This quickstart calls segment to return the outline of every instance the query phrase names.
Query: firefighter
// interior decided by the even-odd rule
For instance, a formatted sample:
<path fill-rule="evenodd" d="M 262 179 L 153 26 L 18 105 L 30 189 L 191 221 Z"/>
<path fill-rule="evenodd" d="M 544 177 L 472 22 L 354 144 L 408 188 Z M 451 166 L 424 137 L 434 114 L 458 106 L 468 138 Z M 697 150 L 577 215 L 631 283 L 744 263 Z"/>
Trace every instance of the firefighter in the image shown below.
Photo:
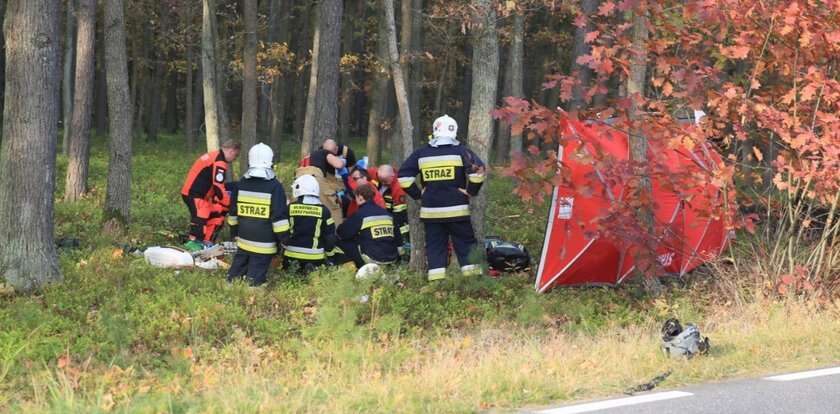
<path fill-rule="evenodd" d="M 303 175 L 295 180 L 293 187 L 293 195 L 295 199 L 289 206 L 290 235 L 284 251 L 284 268 L 307 274 L 319 266 L 324 264 L 327 257 L 327 252 L 332 252 L 335 246 L 335 224 L 328 208 L 321 203 L 319 196 L 320 191 L 318 182 L 313 175 Z"/>
<path fill-rule="evenodd" d="M 335 265 L 351 261 L 359 268 L 367 263 L 386 264 L 392 264 L 398 262 L 400 256 L 398 248 L 402 243 L 399 232 L 395 230 L 394 219 L 386 210 L 374 202 L 377 191 L 370 184 L 360 184 L 354 192 L 354 199 L 359 207 L 357 212 L 346 220 L 337 230 L 339 240 L 338 245 L 343 253 L 341 257 L 334 260 Z"/>
<path fill-rule="evenodd" d="M 192 166 L 181 189 L 182 198 L 187 206 L 191 217 L 189 239 L 185 246 L 189 250 L 200 250 L 213 242 L 216 232 L 223 223 L 223 218 L 229 208 L 230 198 L 225 185 L 225 177 L 231 163 L 237 159 L 241 148 L 239 142 L 229 140 L 224 142 L 220 150 L 210 152 L 201 156 Z"/>
<path fill-rule="evenodd" d="M 288 237 L 290 226 L 285 192 L 283 186 L 276 178 L 273 168 L 273 152 L 269 146 L 259 143 L 250 149 L 248 155 L 249 167 L 231 194 L 231 213 L 226 217 L 238 249 L 228 274 L 228 282 L 246 275 L 251 286 L 259 286 L 265 283 L 272 258 L 278 253 L 278 246 L 285 242 Z"/>
<path fill-rule="evenodd" d="M 385 206 L 394 218 L 396 227 L 400 233 L 402 239 L 405 244 L 410 243 L 409 226 L 407 212 L 407 205 L 404 191 L 400 186 L 398 180 L 395 180 L 396 173 L 393 167 L 387 163 L 378 167 L 376 171 L 378 190 L 382 195 L 385 202 Z"/>
<path fill-rule="evenodd" d="M 330 210 L 332 218 L 339 224 L 343 221 L 343 217 L 340 200 L 344 187 L 341 177 L 346 176 L 349 172 L 346 166 L 355 164 L 355 154 L 348 146 L 337 144 L 333 139 L 326 139 L 318 150 L 314 151 L 301 161 L 301 165 L 296 172 L 296 177 L 311 175 L 317 179 L 319 184 L 321 203 Z"/>
<path fill-rule="evenodd" d="M 398 174 L 400 186 L 414 199 L 421 199 L 420 219 L 424 222 L 427 258 L 429 266 L 428 277 L 429 281 L 445 279 L 448 260 L 448 245 L 451 237 L 463 275 L 481 275 L 481 268 L 474 260 L 471 254 L 476 247 L 476 241 L 470 219 L 469 201 L 471 196 L 477 195 L 484 181 L 484 164 L 472 151 L 460 145 L 457 139 L 457 122 L 446 114 L 434 122 L 432 138 L 428 145 L 415 151 L 402 165 Z M 423 190 L 418 187 L 415 179 L 419 173 Z"/>

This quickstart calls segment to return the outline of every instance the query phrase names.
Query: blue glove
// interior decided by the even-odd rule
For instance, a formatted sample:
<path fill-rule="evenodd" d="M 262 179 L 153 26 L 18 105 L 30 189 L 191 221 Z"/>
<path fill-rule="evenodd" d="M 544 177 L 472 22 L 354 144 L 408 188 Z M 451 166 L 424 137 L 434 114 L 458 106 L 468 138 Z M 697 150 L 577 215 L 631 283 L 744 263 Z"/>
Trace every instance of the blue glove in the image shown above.
<path fill-rule="evenodd" d="M 349 175 L 350 174 L 348 168 L 344 167 L 336 172 L 343 178 L 347 178 Z"/>

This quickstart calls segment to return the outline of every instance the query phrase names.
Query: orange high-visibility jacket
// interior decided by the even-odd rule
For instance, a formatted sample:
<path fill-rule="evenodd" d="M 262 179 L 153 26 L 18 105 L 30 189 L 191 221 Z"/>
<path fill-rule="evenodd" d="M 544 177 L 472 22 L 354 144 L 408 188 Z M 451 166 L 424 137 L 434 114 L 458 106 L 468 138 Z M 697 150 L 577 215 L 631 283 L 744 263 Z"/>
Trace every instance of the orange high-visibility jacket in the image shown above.
<path fill-rule="evenodd" d="M 196 160 L 189 171 L 183 186 L 181 190 L 181 194 L 188 197 L 201 199 L 226 206 L 230 204 L 229 196 L 225 187 L 225 176 L 229 167 L 222 151 L 218 150 L 203 155 Z"/>

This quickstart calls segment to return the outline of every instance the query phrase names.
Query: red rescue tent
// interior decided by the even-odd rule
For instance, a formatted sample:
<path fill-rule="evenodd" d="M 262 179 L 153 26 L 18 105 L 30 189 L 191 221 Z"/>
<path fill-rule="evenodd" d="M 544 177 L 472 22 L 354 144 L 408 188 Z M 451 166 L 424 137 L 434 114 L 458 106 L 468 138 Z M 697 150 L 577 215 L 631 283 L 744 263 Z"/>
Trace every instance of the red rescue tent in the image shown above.
<path fill-rule="evenodd" d="M 623 200 L 625 191 L 622 185 L 608 181 L 590 157 L 595 154 L 617 160 L 629 160 L 630 152 L 628 138 L 625 133 L 603 124 L 586 124 L 569 118 L 563 127 L 565 138 L 557 153 L 572 185 L 554 187 L 542 254 L 536 280 L 536 290 L 544 292 L 556 286 L 591 285 L 616 285 L 626 279 L 634 269 L 632 243 L 597 237 L 597 219 L 605 217 L 616 202 Z M 666 273 L 682 275 L 720 254 L 729 239 L 723 215 L 719 210 L 723 196 L 719 188 L 711 185 L 688 188 L 677 188 L 665 178 L 653 177 L 652 190 L 655 201 L 655 230 L 658 235 L 657 259 Z M 693 148 L 660 149 L 668 173 L 674 176 L 708 173 L 719 167 L 722 161 L 720 155 L 704 143 Z"/>

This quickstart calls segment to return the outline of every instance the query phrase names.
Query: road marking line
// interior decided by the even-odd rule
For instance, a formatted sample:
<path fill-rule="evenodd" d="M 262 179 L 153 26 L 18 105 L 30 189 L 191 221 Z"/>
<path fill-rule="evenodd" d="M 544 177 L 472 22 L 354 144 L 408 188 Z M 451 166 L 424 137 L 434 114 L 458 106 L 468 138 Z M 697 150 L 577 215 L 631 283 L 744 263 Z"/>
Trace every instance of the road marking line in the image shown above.
<path fill-rule="evenodd" d="M 620 407 L 666 400 L 691 396 L 694 395 L 688 392 L 674 391 L 666 392 L 636 396 L 611 400 L 582 404 L 539 411 L 536 413 L 543 414 L 569 414 L 584 413 Z"/>
<path fill-rule="evenodd" d="M 781 382 L 798 380 L 825 376 L 836 375 L 840 374 L 840 367 L 833 368 L 829 368 L 817 370 L 801 372 L 797 373 L 774 376 L 764 378 L 764 380 Z"/>

